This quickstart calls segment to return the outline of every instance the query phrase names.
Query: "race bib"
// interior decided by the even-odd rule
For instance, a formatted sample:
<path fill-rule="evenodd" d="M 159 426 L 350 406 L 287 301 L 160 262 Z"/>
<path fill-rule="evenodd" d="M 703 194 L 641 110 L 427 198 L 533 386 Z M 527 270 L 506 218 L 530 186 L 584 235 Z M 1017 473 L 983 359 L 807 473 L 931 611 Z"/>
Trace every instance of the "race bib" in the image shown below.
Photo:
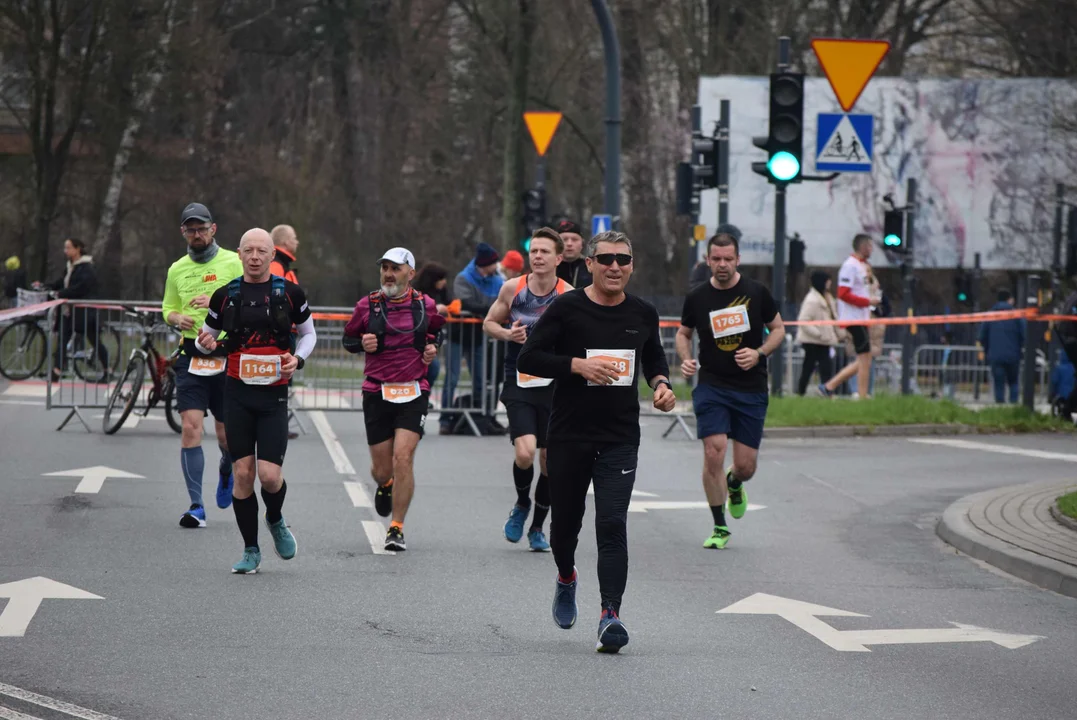
<path fill-rule="evenodd" d="M 539 388 L 548 386 L 553 383 L 553 379 L 542 378 L 517 371 L 516 376 L 517 386 L 521 388 Z"/>
<path fill-rule="evenodd" d="M 226 367 L 226 357 L 209 357 L 193 355 L 188 368 L 188 372 L 193 375 L 204 376 L 215 376 L 225 371 Z"/>
<path fill-rule="evenodd" d="M 281 379 L 281 355 L 265 355 L 241 354 L 240 359 L 239 377 L 245 384 L 256 385 L 272 385 Z"/>
<path fill-rule="evenodd" d="M 413 401 L 421 396 L 420 384 L 417 380 L 412 382 L 398 383 L 382 383 L 381 388 L 382 398 L 387 401 L 393 403 L 405 403 Z"/>
<path fill-rule="evenodd" d="M 594 350 L 589 349 L 585 352 L 587 359 L 598 358 L 611 362 L 617 369 L 617 378 L 609 385 L 615 387 L 632 385 L 635 374 L 635 349 Z M 588 381 L 587 386 L 598 386 L 594 382 Z"/>
<path fill-rule="evenodd" d="M 750 328 L 747 305 L 738 305 L 713 311 L 709 315 L 710 323 L 714 339 L 747 332 Z"/>

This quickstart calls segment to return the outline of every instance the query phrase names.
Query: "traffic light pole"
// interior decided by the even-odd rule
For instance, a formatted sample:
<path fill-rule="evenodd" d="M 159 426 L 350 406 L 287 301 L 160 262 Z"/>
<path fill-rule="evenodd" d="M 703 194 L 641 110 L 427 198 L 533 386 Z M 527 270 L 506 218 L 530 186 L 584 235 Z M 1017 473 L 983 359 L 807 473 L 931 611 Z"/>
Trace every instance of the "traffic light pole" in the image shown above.
<path fill-rule="evenodd" d="M 915 313 L 913 293 L 914 276 L 913 272 L 916 205 L 917 201 L 917 180 L 908 178 L 905 206 L 906 219 L 905 238 L 906 251 L 905 260 L 902 264 L 903 296 L 902 304 L 907 316 L 911 317 Z M 906 325 L 902 340 L 901 391 L 904 396 L 912 393 L 912 366 L 914 350 L 914 326 Z"/>
<path fill-rule="evenodd" d="M 1042 334 L 1040 322 L 1029 318 L 1026 322 L 1026 332 L 1024 340 L 1022 388 L 1022 403 L 1030 412 L 1035 410 L 1036 357 L 1037 343 Z M 1028 275 L 1025 284 L 1025 297 L 1024 308 L 1039 307 L 1039 291 L 1040 277 L 1036 275 Z"/>
<path fill-rule="evenodd" d="M 786 259 L 785 255 L 786 235 L 786 195 L 787 183 L 775 183 L 774 259 L 771 291 L 780 314 L 785 311 Z M 783 394 L 785 363 L 785 343 L 783 342 L 775 351 L 767 364 L 772 380 L 771 394 L 781 398 Z M 777 69 L 779 73 L 787 71 L 790 63 L 790 38 L 782 35 L 779 39 Z"/>
<path fill-rule="evenodd" d="M 621 69 L 619 41 L 611 12 L 605 0 L 592 0 L 592 5 L 601 30 L 604 48 L 606 72 L 606 153 L 605 176 L 605 212 L 610 215 L 613 229 L 620 229 L 621 120 Z"/>
<path fill-rule="evenodd" d="M 716 170 L 717 174 L 718 196 L 718 221 L 719 225 L 728 223 L 729 185 L 729 147 L 730 125 L 730 102 L 727 98 L 720 101 L 720 124 L 718 130 L 718 166 Z"/>

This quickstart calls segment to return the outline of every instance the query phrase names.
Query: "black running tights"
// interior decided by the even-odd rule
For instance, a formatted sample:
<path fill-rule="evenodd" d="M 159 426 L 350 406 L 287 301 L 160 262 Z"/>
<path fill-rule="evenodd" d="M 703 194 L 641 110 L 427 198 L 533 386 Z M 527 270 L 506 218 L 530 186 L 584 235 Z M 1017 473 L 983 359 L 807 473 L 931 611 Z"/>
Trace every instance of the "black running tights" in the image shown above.
<path fill-rule="evenodd" d="M 550 489 L 551 513 L 551 546 L 559 574 L 565 578 L 571 577 L 574 567 L 574 556 L 585 510 L 588 489 L 593 479 L 595 491 L 595 524 L 598 555 L 598 575 L 600 592 L 603 604 L 612 603 L 615 610 L 619 610 L 627 579 L 628 558 L 626 520 L 635 478 L 638 453 L 638 445 L 551 441 L 547 451 L 547 465 Z"/>

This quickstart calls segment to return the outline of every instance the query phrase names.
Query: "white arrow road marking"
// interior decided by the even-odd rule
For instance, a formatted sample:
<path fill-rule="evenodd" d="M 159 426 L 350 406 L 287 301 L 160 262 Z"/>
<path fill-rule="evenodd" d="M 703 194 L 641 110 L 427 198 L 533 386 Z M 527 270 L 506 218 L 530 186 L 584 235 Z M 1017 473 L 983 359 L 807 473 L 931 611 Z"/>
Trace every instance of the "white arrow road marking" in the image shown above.
<path fill-rule="evenodd" d="M 910 438 L 909 441 L 923 444 L 940 445 L 969 450 L 977 450 L 1002 454 L 1017 455 L 1042 459 L 1072 462 L 1077 462 L 1077 454 L 1062 453 L 1015 447 L 973 441 L 954 439 Z"/>
<path fill-rule="evenodd" d="M 40 576 L 0 585 L 0 598 L 10 598 L 0 617 L 0 637 L 23 637 L 30 622 L 39 608 L 43 599 L 103 599 L 102 597 L 44 577 Z"/>
<path fill-rule="evenodd" d="M 833 649 L 846 652 L 870 652 L 868 645 L 948 643 L 957 642 L 992 642 L 1009 649 L 1017 649 L 1043 638 L 1043 636 L 1012 634 L 954 622 L 955 628 L 859 630 L 839 631 L 817 617 L 818 616 L 870 617 L 862 614 L 762 593 L 757 593 L 716 612 L 730 614 L 777 615 L 812 635 Z"/>
<path fill-rule="evenodd" d="M 632 500 L 629 505 L 628 512 L 646 512 L 650 510 L 685 509 L 706 509 L 710 507 L 706 501 L 638 501 Z M 747 508 L 748 511 L 755 511 L 765 509 L 766 506 L 748 503 Z"/>
<path fill-rule="evenodd" d="M 81 707 L 70 703 L 45 696 L 20 688 L 2 683 L 0 683 L 0 694 L 13 698 L 17 700 L 60 712 L 85 720 L 119 720 L 118 718 Z"/>
<path fill-rule="evenodd" d="M 55 477 L 78 477 L 82 479 L 75 489 L 75 493 L 86 493 L 95 494 L 100 491 L 106 478 L 123 478 L 144 479 L 144 476 L 104 466 L 91 467 L 46 473 L 42 476 Z"/>

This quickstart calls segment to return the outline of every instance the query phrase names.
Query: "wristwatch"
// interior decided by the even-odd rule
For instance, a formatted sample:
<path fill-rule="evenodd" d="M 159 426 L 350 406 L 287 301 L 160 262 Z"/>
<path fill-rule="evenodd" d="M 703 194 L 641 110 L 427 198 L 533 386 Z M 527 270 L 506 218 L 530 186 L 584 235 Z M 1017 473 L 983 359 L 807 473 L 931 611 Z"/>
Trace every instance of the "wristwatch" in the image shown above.
<path fill-rule="evenodd" d="M 659 379 L 655 384 L 653 391 L 656 391 L 659 385 L 665 385 L 672 391 L 673 389 L 671 384 L 668 380 L 664 379 Z"/>
<path fill-rule="evenodd" d="M 305 364 L 305 359 L 301 356 L 296 356 L 297 360 L 297 370 L 302 370 Z"/>

